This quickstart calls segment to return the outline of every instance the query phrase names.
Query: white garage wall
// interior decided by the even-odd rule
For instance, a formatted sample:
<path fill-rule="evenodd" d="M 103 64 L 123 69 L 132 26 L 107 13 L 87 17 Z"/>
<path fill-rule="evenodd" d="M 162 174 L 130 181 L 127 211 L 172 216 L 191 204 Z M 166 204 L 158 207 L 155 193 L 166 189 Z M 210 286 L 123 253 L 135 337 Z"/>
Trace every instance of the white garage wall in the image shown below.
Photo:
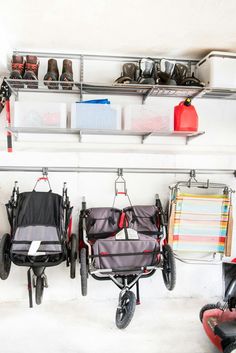
<path fill-rule="evenodd" d="M 222 169 L 235 168 L 236 162 L 236 144 L 235 140 L 236 120 L 236 102 L 220 100 L 197 100 L 193 101 L 199 115 L 200 123 L 199 130 L 205 130 L 206 134 L 193 141 L 187 147 L 183 138 L 150 138 L 144 145 L 140 145 L 140 139 L 135 137 L 84 137 L 84 143 L 79 145 L 77 136 L 51 135 L 40 136 L 22 134 L 14 144 L 14 152 L 8 155 L 5 151 L 5 136 L 3 129 L 0 137 L 1 155 L 0 166 L 42 166 L 56 167 L 74 166 L 85 167 L 184 168 L 218 168 Z M 146 297 L 177 297 L 181 296 L 192 297 L 204 296 L 209 297 L 221 294 L 221 266 L 187 265 L 177 262 L 177 273 L 178 277 L 176 289 L 171 293 L 167 293 L 162 282 L 161 272 L 141 283 L 141 290 Z M 88 207 L 97 206 L 111 206 L 113 199 L 115 174 L 101 174 L 51 173 L 49 177 L 54 192 L 61 192 L 63 182 L 67 180 L 69 193 L 74 209 L 74 231 L 77 231 L 78 217 L 82 196 L 86 197 Z M 159 193 L 165 204 L 168 197 L 168 186 L 174 182 L 187 177 L 177 175 L 127 174 L 126 177 L 129 194 L 133 204 L 149 204 L 153 202 L 155 194 Z M 75 280 L 69 280 L 69 271 L 63 264 L 55 268 L 48 269 L 49 287 L 46 291 L 45 298 L 64 300 L 70 299 L 84 300 L 80 295 L 79 272 Z M 0 185 L 0 211 L 1 219 L 0 230 L 1 234 L 9 230 L 4 204 L 8 201 L 14 181 L 18 180 L 21 191 L 31 190 L 39 173 L 1 172 Z M 3 301 L 27 298 L 26 269 L 13 266 L 12 271 L 8 280 L 0 282 L 0 300 Z M 117 297 L 118 291 L 112 283 L 97 282 L 90 277 L 89 282 L 89 295 L 94 298 Z M 31 100 L 63 101 L 69 104 L 76 100 L 76 96 L 68 95 L 22 94 L 20 99 Z M 157 98 L 148 100 L 147 104 L 155 104 L 160 111 L 167 111 L 172 114 L 174 105 L 178 103 L 180 99 Z M 236 189 L 235 178 L 229 175 L 205 175 L 196 177 L 200 180 L 207 180 L 226 183 Z M 132 103 L 141 103 L 140 98 L 120 97 L 110 97 L 112 102 L 124 105 Z M 116 204 L 121 207 L 127 205 L 127 201 L 121 197 Z M 4 127 L 4 115 L 0 124 Z M 236 243 L 233 249 L 236 256 Z"/>

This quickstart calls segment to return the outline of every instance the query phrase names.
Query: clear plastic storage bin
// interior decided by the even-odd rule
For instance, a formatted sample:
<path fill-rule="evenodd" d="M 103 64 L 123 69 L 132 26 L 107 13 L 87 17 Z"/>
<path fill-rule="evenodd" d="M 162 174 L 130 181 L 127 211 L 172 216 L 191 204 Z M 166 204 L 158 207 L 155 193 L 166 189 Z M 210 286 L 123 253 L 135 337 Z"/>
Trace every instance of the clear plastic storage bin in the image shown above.
<path fill-rule="evenodd" d="M 87 129 L 108 130 L 121 130 L 121 107 L 118 105 L 103 104 L 73 103 L 71 107 L 71 128 Z"/>
<path fill-rule="evenodd" d="M 236 53 L 223 52 L 219 51 L 212 51 L 205 57 L 196 65 L 196 77 L 198 78 L 208 86 L 215 88 L 236 88 Z"/>
<path fill-rule="evenodd" d="M 67 108 L 66 103 L 60 103 L 40 102 L 22 101 L 18 101 L 20 102 L 15 102 L 14 107 L 14 119 L 13 123 L 14 127 L 21 127 L 58 128 L 66 128 L 67 122 Z"/>
<path fill-rule="evenodd" d="M 146 132 L 169 132 L 173 130 L 173 112 L 161 110 L 158 106 L 140 105 L 129 105 L 124 108 L 124 130 Z"/>

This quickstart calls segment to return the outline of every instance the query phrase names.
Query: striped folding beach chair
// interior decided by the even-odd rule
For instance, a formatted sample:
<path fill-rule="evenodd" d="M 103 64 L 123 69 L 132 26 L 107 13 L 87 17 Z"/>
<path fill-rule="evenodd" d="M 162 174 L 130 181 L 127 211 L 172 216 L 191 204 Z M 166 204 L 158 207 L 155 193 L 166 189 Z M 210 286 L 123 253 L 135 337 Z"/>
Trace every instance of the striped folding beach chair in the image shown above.
<path fill-rule="evenodd" d="M 177 252 L 181 251 L 188 252 L 213 253 L 220 253 L 230 257 L 231 252 L 232 232 L 232 215 L 231 192 L 229 188 L 223 184 L 208 184 L 207 193 L 205 194 L 201 190 L 201 194 L 196 192 L 196 187 L 202 188 L 201 183 L 195 182 L 190 184 L 189 193 L 182 192 L 180 188 L 188 186 L 187 183 L 178 183 L 170 189 L 172 190 L 169 224 L 169 237 L 168 241 L 172 244 L 173 250 Z M 208 193 L 213 188 L 218 188 L 221 193 Z M 195 188 L 195 193 L 191 191 Z"/>

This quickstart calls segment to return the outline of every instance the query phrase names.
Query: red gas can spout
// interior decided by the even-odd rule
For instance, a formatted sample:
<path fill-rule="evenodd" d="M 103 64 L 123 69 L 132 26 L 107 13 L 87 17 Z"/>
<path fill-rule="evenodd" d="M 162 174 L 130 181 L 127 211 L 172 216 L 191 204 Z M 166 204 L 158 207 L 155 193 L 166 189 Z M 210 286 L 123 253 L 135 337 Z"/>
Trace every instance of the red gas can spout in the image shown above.
<path fill-rule="evenodd" d="M 186 106 L 190 106 L 192 101 L 191 98 L 188 97 L 184 102 L 185 107 Z"/>

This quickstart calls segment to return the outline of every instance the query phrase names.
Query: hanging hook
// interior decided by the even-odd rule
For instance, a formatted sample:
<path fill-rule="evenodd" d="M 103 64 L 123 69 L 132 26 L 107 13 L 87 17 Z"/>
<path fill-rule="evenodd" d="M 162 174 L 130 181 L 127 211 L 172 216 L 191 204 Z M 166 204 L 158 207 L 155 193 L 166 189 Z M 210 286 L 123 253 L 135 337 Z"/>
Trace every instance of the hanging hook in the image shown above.
<path fill-rule="evenodd" d="M 123 177 L 123 168 L 118 168 L 117 173 L 118 177 Z"/>
<path fill-rule="evenodd" d="M 48 167 L 43 167 L 42 169 L 42 173 L 43 177 L 47 177 L 48 175 Z"/>
<path fill-rule="evenodd" d="M 197 182 L 196 175 L 196 171 L 195 169 L 191 169 L 190 172 L 190 177 L 187 183 L 187 187 L 189 187 L 190 189 L 191 185 L 192 181 L 193 181 Z"/>
<path fill-rule="evenodd" d="M 51 191 L 51 187 L 48 176 L 48 169 L 47 167 L 43 167 L 42 170 L 42 177 L 39 177 L 37 180 L 33 189 L 35 191 L 37 185 L 40 181 L 44 181 L 48 183 L 49 189 L 49 191 Z"/>
<path fill-rule="evenodd" d="M 122 168 L 118 168 L 117 173 L 118 176 L 115 181 L 115 194 L 116 196 L 120 194 L 127 195 L 126 181 L 125 180 L 123 176 L 123 170 Z M 123 190 L 121 191 L 119 191 L 118 184 L 122 184 L 123 188 Z"/>

